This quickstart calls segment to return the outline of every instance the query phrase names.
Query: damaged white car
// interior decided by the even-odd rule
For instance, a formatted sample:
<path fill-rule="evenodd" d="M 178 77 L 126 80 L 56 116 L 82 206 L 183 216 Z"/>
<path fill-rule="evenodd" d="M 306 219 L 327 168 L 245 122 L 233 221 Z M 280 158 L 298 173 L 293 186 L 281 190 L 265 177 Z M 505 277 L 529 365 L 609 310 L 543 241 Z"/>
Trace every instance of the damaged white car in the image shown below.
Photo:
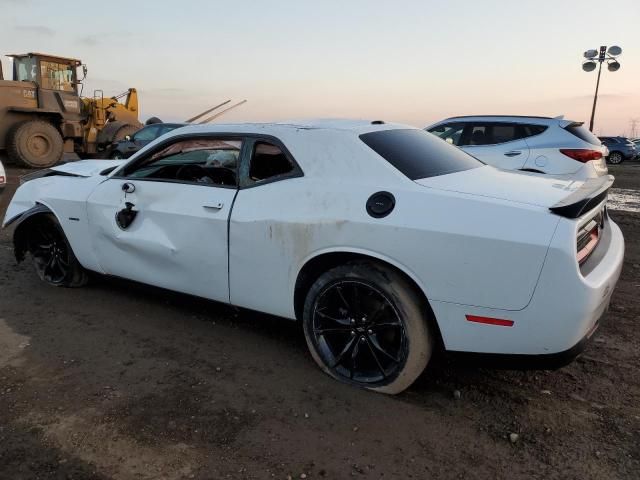
<path fill-rule="evenodd" d="M 620 228 L 606 215 L 606 196 L 613 179 L 607 176 L 586 181 L 560 181 L 531 174 L 511 173 L 491 167 L 422 130 L 379 122 L 331 121 L 302 124 L 209 125 L 180 128 L 147 146 L 128 161 L 80 161 L 33 174 L 16 190 L 3 225 L 13 225 L 16 259 L 31 258 L 40 277 L 49 284 L 74 287 L 85 284 L 89 270 L 302 321 L 311 355 L 324 371 L 342 381 L 386 393 L 397 393 L 408 387 L 423 371 L 434 349 L 488 355 L 510 368 L 525 360 L 544 367 L 565 363 L 580 351 L 606 309 L 620 273 L 625 248 Z"/>

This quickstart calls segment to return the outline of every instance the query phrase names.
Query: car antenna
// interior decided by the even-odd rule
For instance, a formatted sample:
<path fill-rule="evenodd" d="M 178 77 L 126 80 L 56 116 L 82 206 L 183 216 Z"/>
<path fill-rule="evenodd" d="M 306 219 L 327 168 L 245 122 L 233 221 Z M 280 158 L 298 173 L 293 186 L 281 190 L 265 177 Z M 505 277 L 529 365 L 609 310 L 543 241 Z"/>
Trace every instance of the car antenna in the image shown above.
<path fill-rule="evenodd" d="M 221 116 L 227 112 L 247 102 L 247 100 L 245 99 L 213 115 L 198 123 L 200 125 L 208 123 L 213 120 Z"/>
<path fill-rule="evenodd" d="M 195 116 L 187 120 L 184 121 L 187 123 L 191 123 L 205 115 L 231 102 L 231 99 L 230 99 L 226 101 Z"/>

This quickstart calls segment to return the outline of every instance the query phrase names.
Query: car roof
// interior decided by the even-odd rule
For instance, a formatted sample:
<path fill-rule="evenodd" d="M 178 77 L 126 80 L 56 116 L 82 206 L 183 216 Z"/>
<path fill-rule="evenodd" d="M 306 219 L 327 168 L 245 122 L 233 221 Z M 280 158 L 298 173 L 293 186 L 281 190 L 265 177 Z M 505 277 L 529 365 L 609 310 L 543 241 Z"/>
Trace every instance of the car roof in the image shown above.
<path fill-rule="evenodd" d="M 374 131 L 404 128 L 416 129 L 416 127 L 401 124 L 391 123 L 387 123 L 377 120 L 321 119 L 311 119 L 309 120 L 297 120 L 261 123 L 238 123 L 216 124 L 194 125 L 187 124 L 180 130 L 180 134 L 193 133 L 230 133 L 265 134 L 288 131 L 311 130 L 319 130 L 349 132 L 353 133 L 357 135 Z"/>
<path fill-rule="evenodd" d="M 144 147 L 138 154 L 142 154 L 161 142 L 171 141 L 172 138 L 194 135 L 252 135 L 277 138 L 282 143 L 307 175 L 319 178 L 334 178 L 358 182 L 373 183 L 398 181 L 406 183 L 407 177 L 378 155 L 358 137 L 365 133 L 388 130 L 409 129 L 423 132 L 415 127 L 392 123 L 380 123 L 367 120 L 354 120 L 316 119 L 263 123 L 241 123 L 190 125 L 172 130 Z M 330 143 L 332 148 L 325 148 Z"/>
<path fill-rule="evenodd" d="M 517 122 L 529 121 L 538 124 L 543 124 L 547 125 L 553 123 L 551 122 L 561 120 L 567 122 L 563 116 L 552 117 L 536 116 L 510 115 L 468 115 L 464 116 L 458 116 L 450 117 L 436 123 L 441 123 L 445 121 L 459 120 L 464 121 L 494 121 Z"/>

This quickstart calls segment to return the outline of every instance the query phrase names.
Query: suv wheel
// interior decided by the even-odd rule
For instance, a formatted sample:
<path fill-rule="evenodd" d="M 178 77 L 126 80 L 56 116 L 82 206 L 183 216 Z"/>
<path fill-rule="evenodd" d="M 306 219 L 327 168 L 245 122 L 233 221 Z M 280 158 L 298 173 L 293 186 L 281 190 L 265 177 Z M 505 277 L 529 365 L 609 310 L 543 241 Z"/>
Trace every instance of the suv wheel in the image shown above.
<path fill-rule="evenodd" d="M 612 164 L 616 165 L 621 163 L 625 160 L 624 159 L 623 155 L 619 152 L 615 151 L 610 153 L 608 159 L 607 159 L 610 164 Z"/>

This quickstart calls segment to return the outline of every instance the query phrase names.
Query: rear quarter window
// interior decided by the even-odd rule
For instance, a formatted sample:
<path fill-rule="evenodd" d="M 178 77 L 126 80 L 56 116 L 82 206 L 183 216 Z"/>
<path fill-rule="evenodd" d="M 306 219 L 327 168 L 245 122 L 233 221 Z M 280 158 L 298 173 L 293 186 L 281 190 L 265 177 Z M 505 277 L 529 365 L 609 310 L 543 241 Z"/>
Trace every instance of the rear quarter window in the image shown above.
<path fill-rule="evenodd" d="M 368 146 L 411 180 L 415 180 L 468 170 L 485 165 L 477 159 L 437 137 L 425 131 L 416 129 L 397 129 L 373 132 L 360 135 L 360 139 Z"/>
<path fill-rule="evenodd" d="M 574 123 L 565 127 L 565 130 L 577 137 L 588 143 L 595 145 L 601 145 L 601 140 L 585 127 L 580 123 Z"/>

